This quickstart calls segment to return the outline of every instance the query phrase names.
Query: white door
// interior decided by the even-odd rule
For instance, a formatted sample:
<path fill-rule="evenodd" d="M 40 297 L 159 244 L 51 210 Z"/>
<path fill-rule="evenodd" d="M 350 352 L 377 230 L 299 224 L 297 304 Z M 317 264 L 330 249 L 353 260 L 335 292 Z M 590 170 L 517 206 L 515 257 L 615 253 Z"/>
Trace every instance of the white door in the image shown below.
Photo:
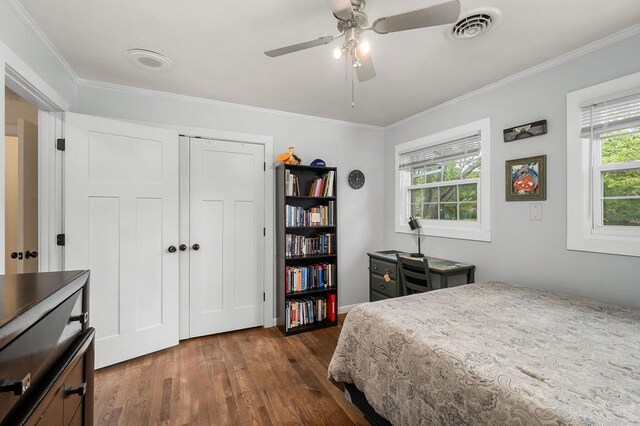
<path fill-rule="evenodd" d="M 190 333 L 192 337 L 263 325 L 264 179 L 264 150 L 262 145 L 190 138 L 189 256 L 190 272 Z"/>
<path fill-rule="evenodd" d="M 65 270 L 90 269 L 91 324 L 96 330 L 96 369 L 178 344 L 178 254 L 169 252 L 168 247 L 178 245 L 178 133 L 163 129 L 78 114 L 66 114 L 65 186 Z"/>

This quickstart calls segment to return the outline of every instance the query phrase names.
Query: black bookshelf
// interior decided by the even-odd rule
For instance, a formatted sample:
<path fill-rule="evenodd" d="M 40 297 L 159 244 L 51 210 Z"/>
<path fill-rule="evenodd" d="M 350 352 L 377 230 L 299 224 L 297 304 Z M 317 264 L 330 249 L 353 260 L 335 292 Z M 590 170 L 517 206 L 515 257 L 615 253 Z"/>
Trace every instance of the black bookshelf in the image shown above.
<path fill-rule="evenodd" d="M 337 213 L 338 209 L 337 196 L 337 169 L 333 167 L 323 167 L 288 165 L 281 164 L 276 169 L 276 279 L 277 301 L 276 306 L 277 324 L 284 335 L 291 335 L 337 325 L 338 289 L 338 252 Z M 329 310 L 328 294 L 335 294 L 336 320 L 332 322 L 328 317 L 323 320 L 290 328 L 286 327 L 286 309 L 287 301 L 294 299 L 314 298 L 323 297 L 327 298 L 327 306 Z M 309 290 L 286 292 L 286 266 L 300 267 L 309 266 L 317 264 L 333 264 L 333 286 L 325 288 L 313 288 Z M 329 253 L 300 256 L 287 256 L 286 243 L 287 234 L 311 237 L 325 233 L 333 233 L 333 251 Z M 328 206 L 331 200 L 334 206 L 333 221 L 330 225 L 314 226 L 287 226 L 286 217 L 286 205 L 309 209 L 313 207 Z M 313 180 L 327 175 L 330 171 L 334 171 L 333 188 L 333 196 L 308 196 Z M 300 195 L 286 195 L 286 170 L 297 176 L 300 191 Z"/>

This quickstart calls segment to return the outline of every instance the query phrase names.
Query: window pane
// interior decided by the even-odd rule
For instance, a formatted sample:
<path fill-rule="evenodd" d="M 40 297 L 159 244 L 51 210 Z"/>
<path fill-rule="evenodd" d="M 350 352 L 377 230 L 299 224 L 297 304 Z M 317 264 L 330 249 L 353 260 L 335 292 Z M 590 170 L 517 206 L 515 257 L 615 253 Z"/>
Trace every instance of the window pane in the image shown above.
<path fill-rule="evenodd" d="M 636 160 L 640 160 L 640 133 L 631 133 L 632 131 L 640 132 L 640 128 L 638 129 L 629 129 L 624 133 L 618 132 L 614 134 L 603 135 L 601 138 L 602 144 L 602 164 L 606 164 L 627 162 Z"/>
<path fill-rule="evenodd" d="M 457 201 L 457 186 L 442 186 L 444 187 L 440 187 L 440 202 L 453 202 Z"/>
<path fill-rule="evenodd" d="M 457 220 L 457 203 L 448 203 L 444 204 L 440 204 L 440 219 L 443 220 Z"/>
<path fill-rule="evenodd" d="M 411 191 L 410 189 L 411 199 L 411 203 L 414 204 L 422 204 L 424 201 L 424 190 L 422 189 L 412 189 Z"/>
<path fill-rule="evenodd" d="M 462 178 L 465 179 L 479 178 L 481 173 L 481 158 L 478 154 L 478 156 L 473 156 L 463 159 L 462 172 Z"/>
<path fill-rule="evenodd" d="M 617 199 L 613 200 L 604 200 L 603 211 L 603 221 L 604 225 L 613 226 L 640 226 L 640 199 Z"/>
<path fill-rule="evenodd" d="M 640 170 L 626 170 L 620 171 L 603 172 L 603 193 L 604 197 L 617 197 L 640 196 Z"/>
<path fill-rule="evenodd" d="M 466 184 L 458 186 L 459 196 L 459 201 L 477 201 L 477 184 Z"/>
<path fill-rule="evenodd" d="M 460 216 L 459 220 L 472 220 L 477 221 L 477 203 L 460 203 L 459 208 Z"/>
<path fill-rule="evenodd" d="M 423 210 L 424 214 L 424 219 L 438 220 L 438 209 L 437 204 L 424 204 Z"/>
<path fill-rule="evenodd" d="M 438 200 L 438 188 L 427 188 L 423 190 L 424 192 L 424 202 L 428 203 L 431 202 L 437 202 Z"/>
<path fill-rule="evenodd" d="M 412 185 L 415 185 L 422 184 L 426 183 L 425 172 L 425 167 L 418 167 L 420 168 L 416 168 L 412 169 Z"/>
<path fill-rule="evenodd" d="M 441 182 L 442 180 L 442 165 L 435 165 L 426 168 L 426 183 L 432 183 Z"/>
<path fill-rule="evenodd" d="M 461 170 L 460 166 L 461 162 L 458 160 L 450 160 L 444 163 L 444 181 L 448 181 L 457 180 L 461 179 Z"/>
<path fill-rule="evenodd" d="M 422 204 L 413 204 L 412 202 L 411 207 L 411 215 L 417 217 L 415 218 L 421 219 L 422 217 Z"/>

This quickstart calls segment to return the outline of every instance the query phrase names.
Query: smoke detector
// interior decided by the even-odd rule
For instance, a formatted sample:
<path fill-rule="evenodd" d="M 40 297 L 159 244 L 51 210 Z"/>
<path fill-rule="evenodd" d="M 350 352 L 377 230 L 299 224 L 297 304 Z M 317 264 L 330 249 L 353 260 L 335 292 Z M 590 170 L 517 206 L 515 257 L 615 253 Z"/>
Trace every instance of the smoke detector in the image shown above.
<path fill-rule="evenodd" d="M 161 54 L 156 52 L 144 49 L 130 49 L 124 52 L 129 62 L 141 68 L 156 71 L 164 71 L 168 69 L 173 65 L 173 61 Z"/>
<path fill-rule="evenodd" d="M 461 17 L 452 27 L 447 30 L 447 34 L 451 39 L 458 40 L 468 40 L 482 36 L 498 26 L 502 16 L 500 10 L 493 8 L 481 8 L 467 11 Z"/>

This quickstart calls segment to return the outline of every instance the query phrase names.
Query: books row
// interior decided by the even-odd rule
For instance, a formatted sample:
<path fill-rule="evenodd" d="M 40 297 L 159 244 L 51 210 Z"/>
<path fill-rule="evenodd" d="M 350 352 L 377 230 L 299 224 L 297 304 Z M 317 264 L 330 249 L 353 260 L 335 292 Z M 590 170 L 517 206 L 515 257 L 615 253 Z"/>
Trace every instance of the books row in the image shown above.
<path fill-rule="evenodd" d="M 332 264 L 323 263 L 300 267 L 287 266 L 285 269 L 285 290 L 287 293 L 318 289 L 331 288 L 335 286 L 335 273 L 336 267 Z"/>
<path fill-rule="evenodd" d="M 285 305 L 286 327 L 287 330 L 300 326 L 311 324 L 323 321 L 327 319 L 334 322 L 336 318 L 336 294 L 331 294 L 326 297 L 316 297 L 300 298 L 287 300 Z"/>
<path fill-rule="evenodd" d="M 335 233 L 323 233 L 312 237 L 308 237 L 292 234 L 287 234 L 285 238 L 285 256 L 289 258 L 292 257 L 318 255 L 334 254 L 335 246 Z"/>
<path fill-rule="evenodd" d="M 285 196 L 300 196 L 300 193 L 298 177 L 289 170 L 285 170 Z"/>
<path fill-rule="evenodd" d="M 286 221 L 285 226 L 290 227 L 328 226 L 334 226 L 335 222 L 335 201 L 329 201 L 327 205 L 313 207 L 306 209 L 299 206 L 285 205 L 286 214 Z"/>
<path fill-rule="evenodd" d="M 322 176 L 324 177 L 314 179 L 308 196 L 319 197 L 334 197 L 334 188 L 335 172 L 333 170 Z"/>

